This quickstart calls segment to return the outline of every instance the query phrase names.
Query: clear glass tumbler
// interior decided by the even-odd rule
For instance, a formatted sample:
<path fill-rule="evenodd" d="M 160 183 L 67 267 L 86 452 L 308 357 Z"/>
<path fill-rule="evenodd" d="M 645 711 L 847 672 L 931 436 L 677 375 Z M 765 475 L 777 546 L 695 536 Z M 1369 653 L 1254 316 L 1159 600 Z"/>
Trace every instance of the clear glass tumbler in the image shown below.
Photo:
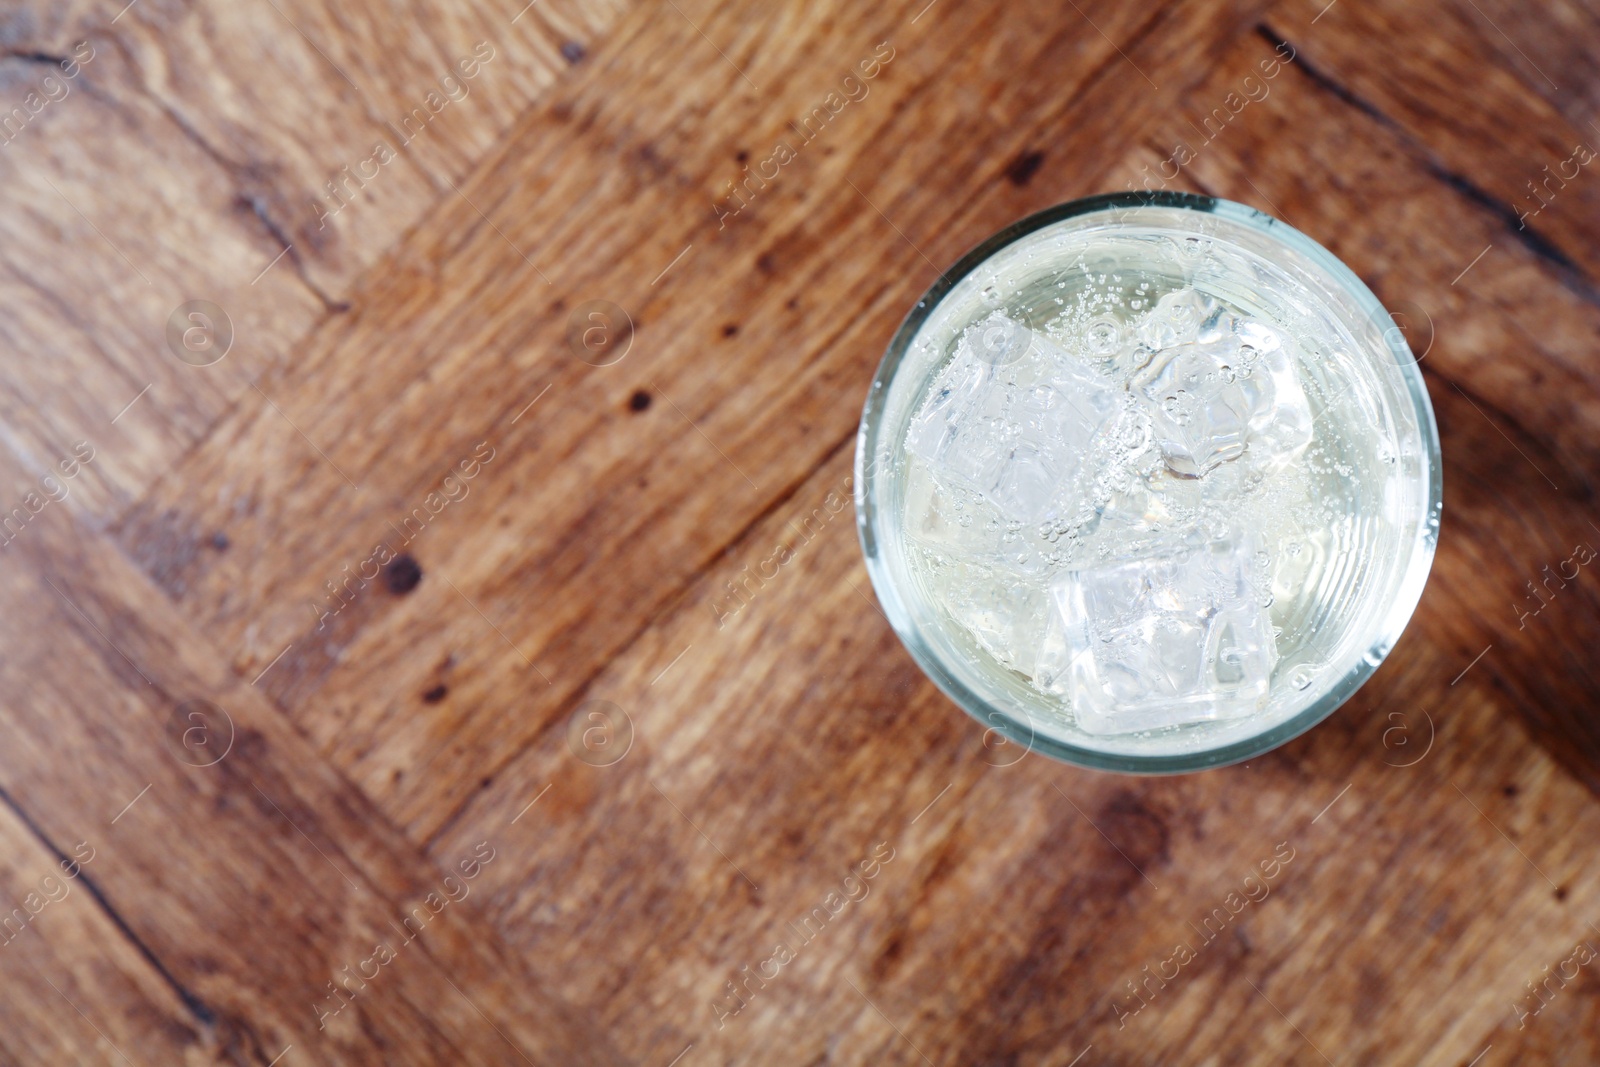
<path fill-rule="evenodd" d="M 869 572 L 885 614 L 923 671 L 966 712 L 1020 745 L 1080 766 L 1135 773 L 1181 773 L 1251 758 L 1306 731 L 1337 709 L 1380 665 L 1414 611 L 1434 556 L 1441 509 L 1440 445 L 1427 390 L 1403 329 L 1355 274 L 1319 244 L 1273 217 L 1235 203 L 1185 193 L 1099 195 L 1054 207 L 1012 224 L 968 253 L 925 293 L 895 333 L 870 388 L 859 430 L 856 479 L 857 525 Z M 1315 437 L 1294 454 L 1293 491 L 1277 511 L 1250 499 L 1266 468 L 1220 438 L 1199 443 L 1214 450 L 1195 459 L 1169 439 L 1193 429 L 1185 412 L 1160 404 L 1183 396 L 1150 393 L 1167 466 L 1156 472 L 1175 499 L 1196 490 L 1195 473 L 1236 486 L 1257 517 L 1246 535 L 1259 564 L 1259 611 L 1277 651 L 1249 713 L 1121 732 L 1098 726 L 1083 689 L 1045 685 L 1044 652 L 1006 645 L 1037 643 L 1042 626 L 1059 636 L 1062 575 L 1115 559 L 1129 509 L 1123 489 L 1104 479 L 1084 491 L 1078 512 L 1052 523 L 987 521 L 991 533 L 1028 566 L 990 591 L 960 584 L 989 571 L 928 549 L 912 506 L 926 507 L 926 475 L 913 443 L 928 410 L 949 394 L 953 361 L 1009 343 L 995 338 L 1018 322 L 1050 349 L 1102 367 L 1115 388 L 1098 402 L 1134 406 L 1126 395 L 1152 376 L 1128 371 L 1150 357 L 1150 323 L 1184 299 L 1199 307 L 1229 306 L 1287 339 Z M 1161 525 L 1165 500 L 1135 502 L 1129 544 Z M 987 535 L 951 526 L 955 544 Z M 1149 413 L 1137 448 L 1150 451 Z M 1017 589 L 1029 605 L 1008 616 Z"/>

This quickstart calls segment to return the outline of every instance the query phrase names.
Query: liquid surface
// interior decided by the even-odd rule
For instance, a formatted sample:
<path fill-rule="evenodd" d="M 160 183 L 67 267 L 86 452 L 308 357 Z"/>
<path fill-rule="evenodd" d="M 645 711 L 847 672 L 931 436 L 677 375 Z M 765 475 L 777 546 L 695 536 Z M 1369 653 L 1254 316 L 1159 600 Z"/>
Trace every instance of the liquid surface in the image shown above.
<path fill-rule="evenodd" d="M 1091 735 L 1151 734 L 1282 717 L 1327 670 L 1344 670 L 1386 594 L 1372 561 L 1399 552 L 1414 498 L 1399 485 L 1401 446 L 1369 353 L 1306 286 L 1254 254 L 1205 237 L 1123 231 L 1043 239 L 983 265 L 988 275 L 958 289 L 917 337 L 933 368 L 912 411 L 900 460 L 906 557 L 924 598 L 967 651 L 1022 683 L 1062 724 Z"/>

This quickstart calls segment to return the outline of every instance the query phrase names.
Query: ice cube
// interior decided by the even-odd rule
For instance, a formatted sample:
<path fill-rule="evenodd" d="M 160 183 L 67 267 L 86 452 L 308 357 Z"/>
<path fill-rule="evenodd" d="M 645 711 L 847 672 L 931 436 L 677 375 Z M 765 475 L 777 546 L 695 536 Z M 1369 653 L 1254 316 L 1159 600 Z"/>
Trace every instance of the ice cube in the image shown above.
<path fill-rule="evenodd" d="M 1023 574 L 1040 575 L 1045 571 L 1044 546 L 1033 529 L 1008 519 L 981 493 L 955 485 L 941 485 L 922 462 L 911 462 L 906 477 L 905 531 L 912 540 L 943 559 L 972 561 Z"/>
<path fill-rule="evenodd" d="M 1181 475 L 1198 478 L 1225 462 L 1237 458 L 1244 453 L 1251 408 L 1230 365 L 1233 355 L 1220 344 L 1185 343 L 1155 351 L 1130 381 L 1130 388 L 1140 391 L 1152 404 L 1153 432 L 1170 469 Z"/>
<path fill-rule="evenodd" d="M 1152 533 L 1183 530 L 1196 524 L 1201 514 L 1202 499 L 1202 483 L 1194 479 L 1177 477 L 1163 465 L 1146 475 L 1135 476 L 1117 491 L 1110 495 L 1102 510 L 1103 516 L 1117 527 L 1119 532 Z"/>
<path fill-rule="evenodd" d="M 1168 293 L 1161 297 L 1137 330 L 1138 341 L 1153 352 L 1194 341 L 1202 325 L 1217 306 L 1215 302 L 1191 289 L 1185 289 Z"/>
<path fill-rule="evenodd" d="M 1271 613 L 1273 624 L 1292 639 L 1313 631 L 1322 624 L 1327 605 L 1325 598 L 1315 596 L 1314 592 L 1325 579 L 1330 560 L 1336 557 L 1337 531 L 1330 525 L 1316 520 L 1314 507 L 1292 508 L 1263 530 L 1263 541 L 1271 555 L 1270 575 Z"/>
<path fill-rule="evenodd" d="M 1234 531 L 1211 541 L 1198 540 L 1176 550 L 1067 572 L 1050 588 L 1063 639 L 1043 642 L 1034 676 L 1047 690 L 1069 698 L 1079 727 L 1092 734 L 1117 734 L 1244 716 L 1263 708 L 1277 656 L 1272 627 L 1262 603 L 1262 558 L 1255 534 Z"/>
<path fill-rule="evenodd" d="M 1330 531 L 1306 526 L 1291 516 L 1286 518 L 1276 532 L 1270 588 L 1275 604 L 1291 605 L 1297 602 L 1305 590 L 1313 587 L 1322 574 L 1329 553 L 1325 542 Z"/>
<path fill-rule="evenodd" d="M 979 645 L 1003 664 L 1029 677 L 1034 674 L 1038 651 L 1043 643 L 1053 609 L 1048 595 L 1041 585 L 1012 577 L 1005 572 L 976 565 L 954 564 L 948 577 L 953 594 L 947 601 L 952 617 L 970 632 Z"/>
<path fill-rule="evenodd" d="M 1238 382 L 1250 405 L 1249 448 L 1254 458 L 1273 466 L 1280 466 L 1297 457 L 1311 441 L 1313 428 L 1310 406 L 1282 337 L 1274 330 L 1258 323 L 1246 321 L 1235 324 L 1234 335 L 1239 343 Z"/>
<path fill-rule="evenodd" d="M 1238 317 L 1211 298 L 1187 289 L 1162 297 L 1140 328 L 1143 360 L 1130 379 L 1129 389 L 1150 402 L 1155 435 L 1172 472 L 1198 478 L 1249 451 L 1260 466 L 1278 466 L 1295 457 L 1311 439 L 1311 413 L 1282 337 L 1271 327 Z"/>
<path fill-rule="evenodd" d="M 976 359 L 989 366 L 1002 367 L 1015 363 L 1029 353 L 1035 335 L 1027 327 L 1013 320 L 1000 311 L 995 311 L 981 323 L 967 331 L 964 341 Z"/>
<path fill-rule="evenodd" d="M 1105 378 L 1046 337 L 996 311 L 964 333 L 954 358 L 936 377 L 928 398 L 908 429 L 908 448 L 929 463 L 938 478 L 953 481 L 981 492 L 1012 520 L 1032 524 L 1072 509 L 1094 441 L 1118 406 L 1118 391 Z"/>

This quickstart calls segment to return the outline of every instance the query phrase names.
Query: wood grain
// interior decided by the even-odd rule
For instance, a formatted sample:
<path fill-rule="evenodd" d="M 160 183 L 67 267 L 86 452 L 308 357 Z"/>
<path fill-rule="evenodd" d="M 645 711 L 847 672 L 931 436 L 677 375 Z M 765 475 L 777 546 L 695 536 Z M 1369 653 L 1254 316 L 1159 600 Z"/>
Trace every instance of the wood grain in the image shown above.
<path fill-rule="evenodd" d="M 7 1025 L 0 1037 L 0 1050 L 7 1062 L 119 1063 L 119 1050 L 128 1048 L 160 1054 L 167 1063 L 205 1062 L 189 1054 L 201 1048 L 200 1025 L 159 967 L 144 955 L 94 897 L 89 877 L 104 854 L 87 838 L 62 842 L 60 853 L 19 817 L 9 796 L 0 815 L 0 840 L 4 841 L 2 881 L 8 912 L 0 918 L 0 962 L 7 977 Z"/>
<path fill-rule="evenodd" d="M 568 1018 L 559 1000 L 527 991 L 531 977 L 479 924 L 462 864 L 485 859 L 477 846 L 436 866 L 417 853 L 336 772 L 307 752 L 303 742 L 246 681 L 236 677 L 184 617 L 108 546 L 57 510 L 43 513 L 7 548 L 16 561 L 1 586 L 7 655 L 0 669 L 7 691 L 18 695 L 0 765 L 9 798 L 24 798 L 36 832 L 59 855 L 71 855 L 81 839 L 95 855 L 80 877 L 128 939 L 155 961 L 186 1008 L 184 1043 L 233 1062 L 266 1062 L 289 1046 L 316 1047 L 318 1060 L 368 1063 L 372 1048 L 399 1047 L 430 1061 L 501 1063 L 512 1050 L 553 1062 L 612 1062 L 602 1037 Z M 206 700 L 222 712 L 195 721 L 187 710 Z"/>
<path fill-rule="evenodd" d="M 24 124 L 7 127 L 0 168 L 11 194 L 0 232 L 7 250 L 5 344 L 30 356 L 5 363 L 6 423 L 14 448 L 41 469 L 64 440 L 107 422 L 149 385 L 134 418 L 142 429 L 93 472 L 82 497 L 99 520 L 114 518 L 170 467 L 263 372 L 288 356 L 296 340 L 322 318 L 337 313 L 354 278 L 434 204 L 461 196 L 453 187 L 518 114 L 571 65 L 559 49 L 579 56 L 618 13 L 616 6 L 544 3 L 521 19 L 483 2 L 337 12 L 328 5 L 263 0 L 246 5 L 30 5 L 8 15 L 0 95 L 7 111 L 39 93 L 48 102 Z M 165 339 L 168 316 L 193 299 L 219 304 L 233 324 L 234 347 L 219 364 L 196 368 L 174 358 Z M 24 249 L 74 249 L 73 255 L 28 256 Z M 379 141 L 390 148 L 391 162 L 373 163 Z M 53 58 L 75 62 L 70 79 Z"/>
<path fill-rule="evenodd" d="M 30 517 L 0 548 L 1 887 L 19 933 L 0 932 L 0 1060 L 22 1063 L 1008 1063 L 1586 1063 L 1596 1059 L 1594 978 L 1587 966 L 1542 1001 L 1529 990 L 1591 939 L 1600 867 L 1585 845 L 1600 828 L 1594 575 L 1548 578 L 1600 535 L 1592 485 L 1600 453 L 1594 193 L 1585 168 L 1525 218 L 1527 188 L 1595 131 L 1597 28 L 1581 4 L 1305 5 L 1244 1 L 766 6 L 715 0 L 649 5 L 420 0 L 398 5 L 143 2 L 15 6 L 0 16 L 0 111 L 26 109 L 0 139 L 0 491 Z M 1328 245 L 1404 316 L 1437 412 L 1445 458 L 1445 522 L 1434 572 L 1412 625 L 1370 684 L 1312 733 L 1246 765 L 1175 779 L 1137 779 L 1075 771 L 1004 743 L 958 712 L 914 667 L 872 599 L 849 506 L 855 428 L 867 381 L 901 314 L 960 253 L 1020 215 L 1082 194 L 1141 185 L 1182 142 L 1197 150 L 1169 185 L 1255 204 Z M 224 307 L 235 344 L 214 366 L 182 363 L 164 336 L 173 309 L 198 299 Z M 1208 137 L 1208 119 L 1277 57 L 1269 87 Z M 91 52 L 58 100 L 24 103 L 82 44 Z M 1276 858 L 1266 891 L 1233 914 L 1225 903 Z M 1193 954 L 1173 980 L 1146 979 L 1182 942 Z M 44 882 L 81 845 L 94 853 L 74 878 Z M 63 499 L 42 482 L 82 447 Z M 607 328 L 604 359 L 581 343 L 597 321 Z M 794 157 L 746 185 L 783 144 Z"/>

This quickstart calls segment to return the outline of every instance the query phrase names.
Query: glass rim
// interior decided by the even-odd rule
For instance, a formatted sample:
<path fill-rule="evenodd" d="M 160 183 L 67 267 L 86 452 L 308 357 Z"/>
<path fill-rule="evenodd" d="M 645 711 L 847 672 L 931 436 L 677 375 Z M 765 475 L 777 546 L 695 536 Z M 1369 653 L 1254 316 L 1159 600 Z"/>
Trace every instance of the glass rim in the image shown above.
<path fill-rule="evenodd" d="M 1352 298 L 1370 322 L 1393 321 L 1387 309 L 1353 271 L 1318 242 L 1279 219 L 1251 207 L 1215 197 L 1172 191 L 1106 193 L 1067 201 L 1016 220 L 971 249 L 932 283 L 904 318 L 889 343 L 868 391 L 859 427 L 855 460 L 855 497 L 858 535 L 870 580 L 889 623 L 918 666 L 948 698 L 979 723 L 1029 750 L 1084 768 L 1133 774 L 1176 774 L 1220 767 L 1250 759 L 1285 744 L 1328 718 L 1358 690 L 1384 662 L 1413 615 L 1434 559 L 1442 502 L 1441 452 L 1436 421 L 1417 358 L 1404 340 L 1384 331 L 1383 342 L 1398 368 L 1415 411 L 1427 475 L 1427 499 L 1407 566 L 1397 583 L 1380 628 L 1361 657 L 1321 697 L 1272 728 L 1228 744 L 1193 752 L 1146 755 L 1100 751 L 1047 736 L 971 689 L 923 637 L 877 547 L 879 525 L 872 457 L 876 455 L 889 388 L 919 330 L 955 286 L 999 251 L 1041 229 L 1070 218 L 1122 208 L 1175 208 L 1219 216 L 1278 242 L 1311 261 Z"/>

